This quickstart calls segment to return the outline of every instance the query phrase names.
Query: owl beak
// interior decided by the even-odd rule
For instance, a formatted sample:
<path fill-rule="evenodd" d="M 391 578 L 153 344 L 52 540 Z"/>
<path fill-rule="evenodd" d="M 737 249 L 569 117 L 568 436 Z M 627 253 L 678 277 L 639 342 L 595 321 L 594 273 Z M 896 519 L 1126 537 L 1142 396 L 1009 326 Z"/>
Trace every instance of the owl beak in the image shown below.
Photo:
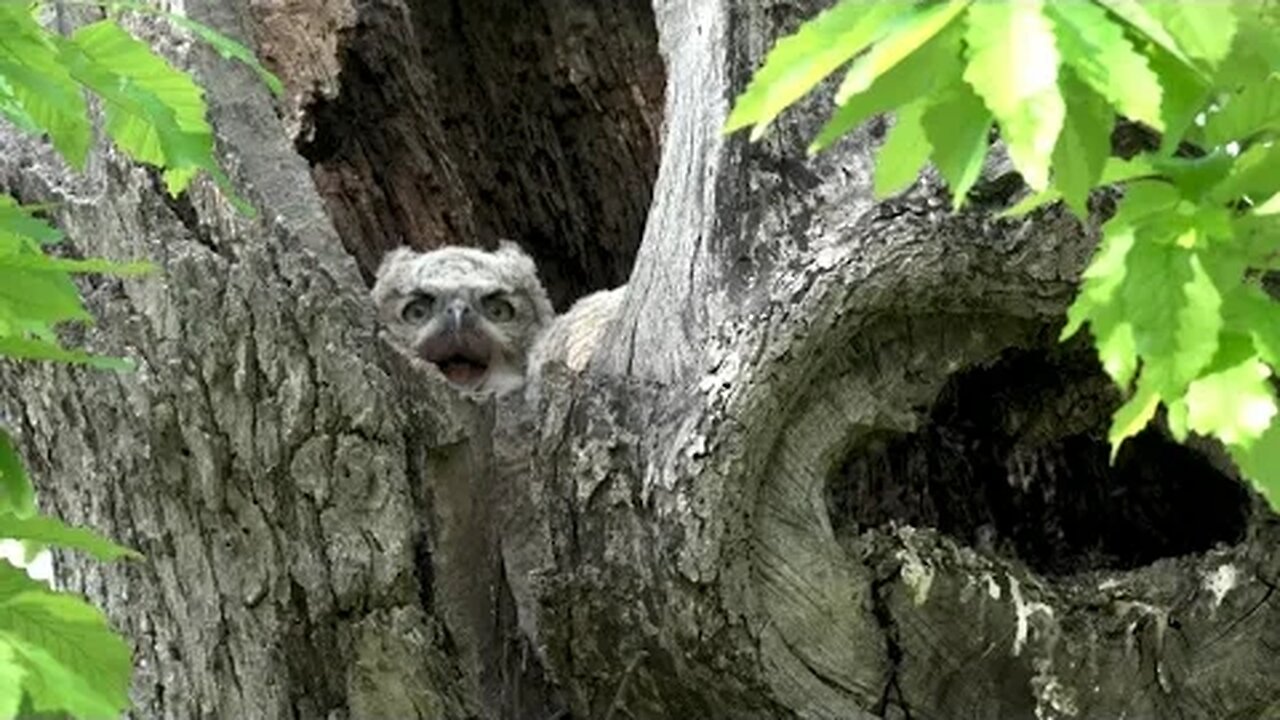
<path fill-rule="evenodd" d="M 469 328 L 472 323 L 471 308 L 469 304 L 464 300 L 456 299 L 449 302 L 445 311 L 446 315 L 445 318 L 447 331 L 457 334 L 463 330 Z"/>

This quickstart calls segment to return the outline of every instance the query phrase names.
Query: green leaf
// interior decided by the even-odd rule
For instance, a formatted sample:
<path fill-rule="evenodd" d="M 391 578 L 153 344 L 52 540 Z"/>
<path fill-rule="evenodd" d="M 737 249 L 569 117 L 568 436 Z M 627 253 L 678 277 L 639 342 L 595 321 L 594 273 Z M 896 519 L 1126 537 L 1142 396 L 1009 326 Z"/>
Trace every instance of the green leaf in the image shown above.
<path fill-rule="evenodd" d="M 1057 84 L 1059 57 L 1051 25 L 1042 13 L 1043 0 L 1011 0 L 1007 2 L 980 2 L 970 7 L 966 37 L 969 49 L 969 63 L 963 77 L 980 95 L 999 124 L 1012 161 L 1030 187 L 1038 191 L 1047 188 L 1051 157 L 1065 118 L 1065 106 Z"/>
<path fill-rule="evenodd" d="M 189 31 L 211 46 L 225 59 L 237 60 L 253 70 L 274 95 L 279 96 L 283 95 L 283 85 L 279 79 L 262 65 L 253 52 L 240 43 L 208 26 L 184 16 L 142 3 L 111 0 L 112 7 L 134 11 L 163 17 L 170 22 Z"/>
<path fill-rule="evenodd" d="M 1264 21 L 1259 18 L 1259 6 L 1251 0 L 1241 0 L 1249 3 L 1242 8 L 1237 3 L 1237 14 L 1245 13 L 1237 30 L 1231 54 L 1216 67 L 1216 79 L 1219 86 L 1228 88 L 1250 83 L 1260 82 L 1280 70 L 1280 37 L 1276 32 L 1280 22 L 1274 19 Z M 1270 12 L 1276 12 L 1274 3 Z"/>
<path fill-rule="evenodd" d="M 27 592 L 41 592 L 49 590 L 48 586 L 41 582 L 33 579 L 23 570 L 6 561 L 0 561 L 0 602 Z"/>
<path fill-rule="evenodd" d="M 1280 174 L 1274 170 L 1280 165 L 1280 144 L 1268 143 L 1261 143 L 1251 146 L 1234 159 L 1229 172 L 1223 180 L 1210 190 L 1209 199 L 1223 203 L 1235 202 L 1244 197 L 1260 200 L 1271 196 L 1280 191 Z"/>
<path fill-rule="evenodd" d="M 0 512 L 20 517 L 30 517 L 35 511 L 34 489 L 25 471 L 21 460 L 7 432 L 0 427 Z"/>
<path fill-rule="evenodd" d="M 14 271 L 0 265 L 0 315 L 6 305 L 18 317 L 49 324 L 70 320 L 90 321 L 91 317 L 83 308 L 77 290 L 65 273 L 54 272 Z"/>
<path fill-rule="evenodd" d="M 1108 440 L 1111 447 L 1110 459 L 1113 463 L 1124 440 L 1137 434 L 1150 422 L 1159 404 L 1160 396 L 1151 388 L 1140 382 L 1137 392 L 1120 408 L 1113 415 L 1112 424 L 1108 433 Z"/>
<path fill-rule="evenodd" d="M 59 271 L 65 273 L 92 273 L 122 276 L 133 276 L 147 274 L 156 270 L 156 265 L 145 261 L 117 262 L 101 258 L 75 259 L 58 258 L 42 254 L 33 253 L 18 255 L 0 255 L 0 266 L 21 270 Z"/>
<path fill-rule="evenodd" d="M 1067 116 L 1053 155 L 1053 186 L 1059 190 L 1070 208 L 1082 220 L 1087 218 L 1089 193 L 1099 183 L 1111 149 L 1110 135 L 1114 122 L 1114 116 L 1105 100 L 1074 77 L 1073 73 L 1066 71 L 1059 80 L 1067 101 Z"/>
<path fill-rule="evenodd" d="M 1149 12 L 1147 5 L 1136 0 L 1094 0 L 1099 4 L 1105 7 L 1112 13 L 1142 35 L 1153 42 L 1173 59 L 1193 71 L 1197 70 L 1191 60 L 1183 53 L 1182 49 L 1160 21 Z"/>
<path fill-rule="evenodd" d="M 1280 423 L 1273 421 L 1268 429 L 1253 442 L 1247 445 L 1230 445 L 1229 449 L 1233 458 L 1241 470 L 1268 501 L 1274 511 L 1280 514 Z"/>
<path fill-rule="evenodd" d="M 1191 276 L 1182 287 L 1183 300 L 1178 312 L 1178 323 L 1176 331 L 1177 354 L 1174 359 L 1177 377 L 1188 381 L 1197 376 L 1213 359 L 1218 349 L 1219 335 L 1223 328 L 1222 298 L 1212 279 L 1206 271 L 1198 254 L 1190 255 Z"/>
<path fill-rule="evenodd" d="M 947 93 L 951 85 L 960 83 L 962 27 L 958 24 L 952 24 L 927 42 L 916 51 L 875 80 L 867 90 L 851 97 L 836 110 L 809 147 L 809 153 L 815 153 L 827 147 L 870 117 L 879 113 L 890 111 L 923 98 L 929 98 Z"/>
<path fill-rule="evenodd" d="M 0 193 L 0 234 L 7 233 L 29 239 L 38 244 L 53 244 L 61 241 L 65 238 L 61 232 L 46 222 L 31 215 L 33 209 L 20 206 L 10 196 Z"/>
<path fill-rule="evenodd" d="M 1102 242 L 1092 261 L 1083 273 L 1081 288 L 1067 314 L 1067 320 L 1059 339 L 1065 340 L 1073 336 L 1086 322 L 1090 322 L 1104 370 L 1122 389 L 1127 387 L 1137 367 L 1137 351 L 1132 326 L 1124 316 L 1116 297 L 1128 274 L 1127 258 L 1135 243 L 1134 228 L 1122 217 L 1117 217 L 1104 225 Z"/>
<path fill-rule="evenodd" d="M 22 684 L 26 673 L 24 669 L 19 663 L 11 646 L 4 642 L 0 642 L 0 717 L 6 720 L 17 717 L 22 702 L 23 694 Z"/>
<path fill-rule="evenodd" d="M 0 115 L 24 132 L 32 134 L 40 134 L 42 130 L 35 120 L 27 112 L 2 74 L 0 74 Z"/>
<path fill-rule="evenodd" d="M 27 674 L 25 687 L 37 712 L 63 711 L 80 717 L 116 717 L 128 707 L 127 692 L 131 668 L 130 651 L 125 642 L 109 628 L 101 611 L 71 594 L 42 591 L 23 593 L 0 602 L 0 641 L 9 645 Z"/>
<path fill-rule="evenodd" d="M 1280 303 L 1255 286 L 1241 286 L 1234 292 L 1227 296 L 1223 314 L 1232 326 L 1249 335 L 1259 356 L 1274 368 L 1280 368 Z"/>
<path fill-rule="evenodd" d="M 928 160 L 931 148 L 925 135 L 921 121 L 928 100 L 923 98 L 899 110 L 894 125 L 877 153 L 874 181 L 874 190 L 877 197 L 887 197 L 905 189 L 913 183 Z"/>
<path fill-rule="evenodd" d="M 1218 64 L 1229 55 L 1238 26 L 1238 20 L 1232 2 L 1181 1 L 1173 2 L 1164 0 L 1157 2 L 1146 2 L 1145 7 L 1157 18 L 1188 57 L 1205 61 L 1212 65 Z"/>
<path fill-rule="evenodd" d="M 52 341 L 36 338 L 24 338 L 12 337 L 0 337 L 0 355 L 19 360 L 48 360 L 76 364 L 82 364 L 99 369 L 121 371 L 131 371 L 135 368 L 130 361 L 124 359 L 99 356 L 77 350 L 66 349 Z"/>
<path fill-rule="evenodd" d="M 1104 370 L 1117 386 L 1127 390 L 1138 368 L 1138 356 L 1132 323 L 1123 320 L 1123 315 L 1119 308 L 1105 308 L 1096 314 L 1091 325 L 1094 331 L 1097 352 Z"/>
<path fill-rule="evenodd" d="M 1123 218 L 1126 222 L 1133 223 L 1150 218 L 1167 214 L 1179 205 L 1181 198 L 1178 188 L 1167 182 L 1152 179 L 1150 180 L 1139 180 L 1129 184 L 1124 197 L 1118 205 L 1114 217 Z"/>
<path fill-rule="evenodd" d="M 1101 176 L 1097 184 L 1104 186 L 1150 176 L 1157 173 L 1153 165 L 1145 156 L 1137 156 L 1129 160 L 1113 157 L 1108 158 L 1105 162 Z M 1024 215 L 1038 208 L 1063 198 L 1060 190 L 1052 187 L 1046 191 L 1030 195 L 1001 213 L 998 217 L 1014 217 Z"/>
<path fill-rule="evenodd" d="M 1182 394 L 1190 378 L 1180 372 L 1179 355 L 1183 349 L 1179 343 L 1180 316 L 1188 302 L 1184 288 L 1192 279 L 1189 253 L 1177 247 L 1156 242 L 1139 234 L 1138 240 L 1128 254 L 1125 281 L 1117 295 L 1127 319 L 1132 324 L 1135 346 L 1143 362 L 1143 377 L 1152 384 L 1152 389 L 1165 397 L 1176 397 Z"/>
<path fill-rule="evenodd" d="M 1158 130 L 1163 129 L 1163 122 L 1160 114 L 1162 93 L 1159 79 L 1150 68 L 1146 59 L 1133 48 L 1123 31 L 1100 6 L 1094 3 L 1073 0 L 1069 2 L 1052 2 L 1045 5 L 1046 12 L 1053 21 L 1059 49 L 1063 60 L 1085 84 L 1104 97 L 1122 114 L 1131 119 L 1142 122 Z"/>
<path fill-rule="evenodd" d="M 912 3 L 905 0 L 865 1 L 858 0 L 845 0 L 803 24 L 796 33 L 779 40 L 736 103 L 726 122 L 725 133 L 754 125 L 751 138 L 758 139 L 770 122 L 785 109 L 807 93 L 820 81 L 881 36 L 888 28 L 888 22 L 898 14 L 910 10 Z"/>
<path fill-rule="evenodd" d="M 1227 96 L 1216 111 L 1207 113 L 1204 129 L 1206 141 L 1212 146 L 1224 145 L 1232 141 L 1248 140 L 1259 134 L 1280 132 L 1280 78 L 1271 77 L 1263 81 L 1247 83 L 1237 93 Z"/>
<path fill-rule="evenodd" d="M 1068 312 L 1068 321 L 1060 335 L 1060 340 L 1064 341 L 1075 335 L 1083 325 L 1098 309 L 1112 303 L 1116 291 L 1123 282 L 1127 269 L 1126 259 L 1134 244 L 1134 226 L 1120 218 L 1114 218 L 1103 226 L 1103 236 L 1098 249 L 1083 273 L 1081 288 Z"/>
<path fill-rule="evenodd" d="M 48 134 L 54 146 L 73 167 L 82 168 L 92 141 L 92 133 L 82 92 L 61 63 L 46 31 L 35 22 L 24 2 L 0 2 L 0 52 L 0 72 L 13 100 L 21 110 L 21 120 L 28 121 Z"/>
<path fill-rule="evenodd" d="M 84 551 L 100 560 L 108 561 L 123 558 L 136 559 L 142 557 L 137 552 L 119 545 L 85 528 L 71 527 L 52 517 L 41 515 L 21 517 L 11 514 L 0 514 L 0 538 L 35 541 L 44 544 Z"/>
<path fill-rule="evenodd" d="M 1161 116 L 1164 127 L 1160 150 L 1161 154 L 1171 154 L 1176 151 L 1198 114 L 1203 110 L 1211 95 L 1210 84 L 1205 76 L 1161 48 L 1157 47 L 1148 51 L 1148 60 L 1151 68 L 1160 79 L 1162 91 L 1162 103 Z"/>
<path fill-rule="evenodd" d="M 933 151 L 932 156 L 935 164 L 951 189 L 954 209 L 961 207 L 967 193 L 979 176 L 988 148 L 988 134 L 993 122 L 992 116 L 975 93 L 965 83 L 956 83 L 950 87 L 948 92 L 931 103 L 924 113 L 921 122 Z"/>
<path fill-rule="evenodd" d="M 136 160 L 168 169 L 204 169 L 216 174 L 217 170 L 212 157 L 213 141 L 212 130 L 205 119 L 206 109 L 201 90 L 188 75 L 176 69 L 109 19 L 79 28 L 62 49 L 61 58 L 74 77 L 106 100 L 106 129 L 118 145 Z M 170 184 L 168 190 L 175 195 L 185 189 L 185 184 Z"/>
<path fill-rule="evenodd" d="M 870 88 L 872 83 L 939 33 L 966 9 L 973 0 L 950 0 L 944 3 L 917 7 L 913 11 L 895 18 L 890 25 L 892 29 L 866 53 L 854 62 L 836 93 L 835 100 L 838 105 L 843 105 L 849 98 Z"/>
<path fill-rule="evenodd" d="M 1188 426 L 1192 431 L 1207 435 L 1214 435 L 1228 445 L 1239 444 L 1247 445 L 1262 436 L 1277 413 L 1276 399 L 1270 384 L 1270 372 L 1266 365 L 1253 358 L 1246 362 L 1227 370 L 1202 377 L 1191 383 L 1186 392 L 1188 415 Z"/>
<path fill-rule="evenodd" d="M 1220 150 L 1200 157 L 1158 157 L 1153 160 L 1155 167 L 1175 185 L 1183 197 L 1196 203 L 1222 182 L 1232 170 L 1235 163 L 1234 158 L 1224 151 Z"/>

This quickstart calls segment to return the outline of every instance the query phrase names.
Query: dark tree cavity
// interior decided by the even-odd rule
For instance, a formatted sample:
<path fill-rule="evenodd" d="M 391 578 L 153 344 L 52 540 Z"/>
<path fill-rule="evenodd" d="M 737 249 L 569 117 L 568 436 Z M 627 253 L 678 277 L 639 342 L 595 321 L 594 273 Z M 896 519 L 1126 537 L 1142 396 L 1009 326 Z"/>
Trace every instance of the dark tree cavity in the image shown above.
<path fill-rule="evenodd" d="M 432 0 L 359 5 L 353 23 L 338 33 L 338 93 L 315 93 L 305 104 L 297 149 L 309 161 L 336 228 L 368 279 L 384 251 L 405 243 L 424 250 L 449 243 L 493 247 L 503 237 L 520 241 L 536 258 L 555 304 L 562 309 L 582 293 L 625 283 L 643 230 L 657 163 L 664 78 L 650 9 L 641 3 L 592 0 L 464 3 Z"/>
<path fill-rule="evenodd" d="M 117 374 L 43 365 L 0 366 L 0 417 L 19 437 L 47 509 L 139 548 L 147 559 L 114 567 L 64 558 L 63 582 L 97 600 L 134 644 L 136 717 L 402 718 L 513 720 L 1099 718 L 1280 718 L 1278 525 L 1209 442 L 1175 445 L 1158 426 L 1129 442 L 1112 465 L 1104 438 L 1116 397 L 1085 343 L 1057 344 L 1056 331 L 1097 237 L 1055 209 L 1021 221 L 993 217 L 1019 186 L 995 161 L 958 215 L 933 174 L 888 202 L 871 197 L 871 167 L 883 120 L 814 159 L 800 153 L 825 116 L 813 102 L 783 116 L 760 144 L 720 133 L 730 103 L 776 38 L 816 12 L 824 2 L 537 0 L 189 0 L 192 16 L 254 43 L 288 87 L 274 101 L 249 72 L 140 24 L 205 82 L 226 163 L 260 218 L 236 217 L 208 186 L 169 200 L 149 172 L 100 151 L 85 175 L 70 175 L 38 140 L 0 132 L 0 184 L 31 202 L 51 202 L 76 254 L 157 260 L 161 277 L 84 282 L 98 324 L 82 335 L 89 348 L 135 357 L 138 373 Z M 536 257 L 559 308 L 587 291 L 628 281 L 622 310 L 583 375 L 551 367 L 534 402 L 469 403 L 378 340 L 366 284 L 384 250 L 404 243 L 489 245 L 502 236 L 522 242 Z"/>
<path fill-rule="evenodd" d="M 1198 452 L 1177 443 L 1153 426 L 1122 446 L 1113 464 L 1105 434 L 1119 395 L 1097 365 L 1093 349 L 1077 340 L 1069 345 L 1007 351 L 991 362 L 951 376 L 929 411 L 927 424 L 916 432 L 873 438 L 847 459 L 828 488 L 828 502 L 837 535 L 893 523 L 936 528 L 962 543 L 1019 560 L 1048 575 L 1141 567 L 1162 558 L 1206 551 L 1241 541 L 1249 514 L 1249 494 L 1236 479 Z"/>

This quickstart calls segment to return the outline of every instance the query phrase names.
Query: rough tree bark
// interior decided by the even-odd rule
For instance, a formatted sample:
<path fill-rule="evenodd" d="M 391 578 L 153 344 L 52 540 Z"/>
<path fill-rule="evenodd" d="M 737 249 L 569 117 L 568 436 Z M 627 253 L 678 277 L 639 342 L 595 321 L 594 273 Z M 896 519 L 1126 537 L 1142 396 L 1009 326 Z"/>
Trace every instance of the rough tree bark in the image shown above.
<path fill-rule="evenodd" d="M 117 375 L 46 366 L 2 367 L 0 408 L 21 440 L 47 508 L 140 548 L 147 560 L 113 568 L 65 558 L 63 581 L 102 603 L 136 648 L 136 717 L 711 718 L 1280 718 L 1277 522 L 1242 487 L 1214 448 L 1181 449 L 1151 430 L 1109 466 L 1103 437 L 1114 398 L 1085 348 L 1053 342 L 1092 237 L 1052 211 L 1025 223 L 991 219 L 1014 185 L 993 166 L 965 214 L 951 215 L 938 183 L 929 177 L 901 199 L 874 203 L 868 178 L 878 126 L 809 161 L 797 154 L 820 120 L 815 106 L 788 115 L 759 146 L 719 134 L 729 102 L 772 41 L 818 8 L 814 2 L 609 2 L 449 3 L 426 0 L 193 0 L 191 15 L 255 41 L 288 82 L 289 96 L 275 105 L 249 74 L 181 44 L 168 48 L 202 74 L 227 162 L 262 218 L 238 218 L 207 188 L 175 201 L 160 193 L 154 175 L 103 151 L 83 177 L 68 176 L 38 142 L 3 135 L 0 180 L 27 201 L 55 199 L 76 253 L 157 259 L 162 278 L 85 283 L 99 325 L 82 338 L 91 348 L 134 356 L 139 372 Z M 625 307 L 584 376 L 551 370 L 537 406 L 467 404 L 377 342 L 363 282 L 389 244 L 490 243 L 501 233 L 526 241 L 540 259 L 559 303 L 630 276 Z"/>

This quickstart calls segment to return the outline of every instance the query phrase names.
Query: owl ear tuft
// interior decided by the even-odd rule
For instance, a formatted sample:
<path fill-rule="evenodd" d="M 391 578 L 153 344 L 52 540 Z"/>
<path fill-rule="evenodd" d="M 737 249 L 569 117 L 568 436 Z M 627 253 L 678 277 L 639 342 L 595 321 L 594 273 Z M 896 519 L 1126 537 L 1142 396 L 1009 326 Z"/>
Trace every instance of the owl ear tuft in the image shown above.
<path fill-rule="evenodd" d="M 513 241 L 505 239 L 500 239 L 498 245 L 497 254 L 506 255 L 521 258 L 532 259 L 530 255 L 524 251 L 521 246 Z"/>
<path fill-rule="evenodd" d="M 421 253 L 418 253 L 408 246 L 402 246 L 385 253 L 375 274 L 375 280 L 381 280 L 390 272 L 392 268 L 404 262 L 411 260 Z"/>

